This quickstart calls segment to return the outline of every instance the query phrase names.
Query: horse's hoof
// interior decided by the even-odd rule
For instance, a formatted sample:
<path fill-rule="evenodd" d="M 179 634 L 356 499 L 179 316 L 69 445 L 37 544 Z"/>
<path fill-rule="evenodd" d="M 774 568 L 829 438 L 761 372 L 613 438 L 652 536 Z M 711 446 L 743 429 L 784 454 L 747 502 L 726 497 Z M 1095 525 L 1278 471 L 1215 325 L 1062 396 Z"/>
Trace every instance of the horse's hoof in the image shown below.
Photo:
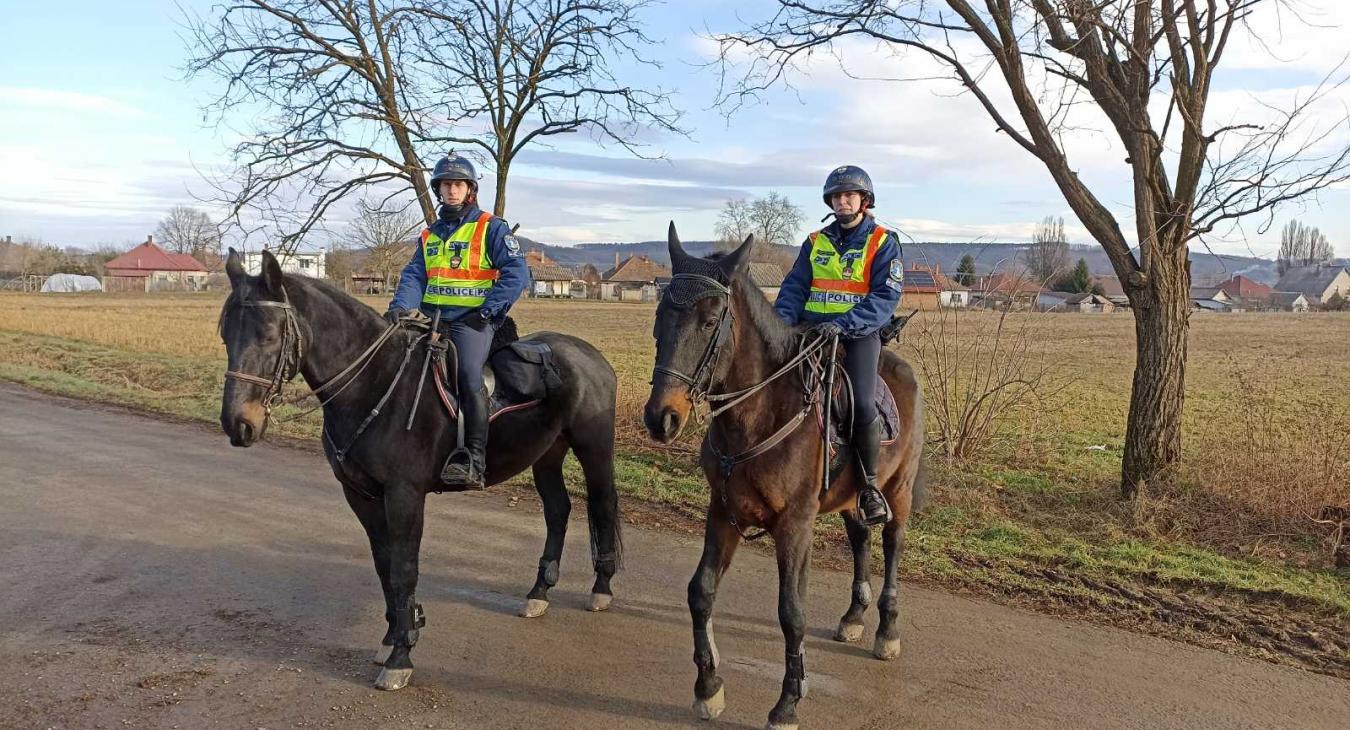
<path fill-rule="evenodd" d="M 692 708 L 695 713 L 700 719 L 708 721 L 716 719 L 725 709 L 725 686 L 718 689 L 714 696 L 705 700 L 697 698 L 693 704 Z"/>
<path fill-rule="evenodd" d="M 800 724 L 796 723 L 779 723 L 769 722 L 766 726 L 766 730 L 798 730 Z"/>
<path fill-rule="evenodd" d="M 406 687 L 413 673 L 413 669 L 391 669 L 386 667 L 382 669 L 375 683 L 375 687 L 380 690 L 389 691 L 396 691 Z"/>
<path fill-rule="evenodd" d="M 833 638 L 835 641 L 849 643 L 860 641 L 864 632 L 864 626 L 860 623 L 849 623 L 841 622 Z"/>
<path fill-rule="evenodd" d="M 381 645 L 377 650 L 372 657 L 372 662 L 377 665 L 383 666 L 390 656 L 394 648 L 393 646 L 385 645 Z"/>
<path fill-rule="evenodd" d="M 520 617 L 531 618 L 536 618 L 544 615 L 547 611 L 549 606 L 549 602 L 545 600 L 535 599 L 527 599 L 525 604 L 520 613 Z"/>
<path fill-rule="evenodd" d="M 878 636 L 874 644 L 873 654 L 875 658 L 884 661 L 888 661 L 896 659 L 901 654 L 901 640 L 897 638 L 888 640 Z"/>
<path fill-rule="evenodd" d="M 608 610 L 612 604 L 613 596 L 609 594 L 597 593 L 592 593 L 589 608 L 590 612 L 599 612 Z"/>

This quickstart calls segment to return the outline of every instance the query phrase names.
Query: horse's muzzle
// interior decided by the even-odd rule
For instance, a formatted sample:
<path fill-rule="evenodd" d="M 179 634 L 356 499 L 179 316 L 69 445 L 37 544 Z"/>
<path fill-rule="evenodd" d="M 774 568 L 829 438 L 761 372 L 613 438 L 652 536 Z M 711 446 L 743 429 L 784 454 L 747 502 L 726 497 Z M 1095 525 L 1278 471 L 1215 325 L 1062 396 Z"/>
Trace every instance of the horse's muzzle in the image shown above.
<path fill-rule="evenodd" d="M 691 405 L 686 393 L 674 392 L 663 389 L 659 394 L 655 388 L 651 397 L 645 407 L 643 415 L 644 424 L 649 434 L 655 441 L 665 444 L 674 441 L 679 435 L 688 417 Z"/>
<path fill-rule="evenodd" d="M 231 445 L 237 447 L 249 447 L 261 439 L 266 429 L 266 411 L 260 405 L 248 404 L 240 409 L 227 409 L 222 412 L 221 419 L 222 430 L 229 438 Z"/>

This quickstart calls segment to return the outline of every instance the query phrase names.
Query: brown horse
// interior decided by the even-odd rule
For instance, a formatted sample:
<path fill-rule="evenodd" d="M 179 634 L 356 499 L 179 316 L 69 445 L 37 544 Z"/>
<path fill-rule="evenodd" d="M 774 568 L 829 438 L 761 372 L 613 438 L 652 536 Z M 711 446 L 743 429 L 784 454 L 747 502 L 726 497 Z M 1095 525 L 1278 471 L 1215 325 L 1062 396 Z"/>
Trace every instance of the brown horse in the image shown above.
<path fill-rule="evenodd" d="M 796 705 L 806 693 L 803 608 L 814 520 L 821 513 L 842 512 L 855 562 L 852 600 L 837 629 L 836 641 L 859 641 L 863 632 L 862 617 L 870 603 L 869 530 L 854 511 L 860 479 L 852 459 L 822 496 L 820 484 L 825 450 L 816 417 L 818 391 L 807 350 L 820 348 L 815 339 L 787 326 L 746 275 L 753 236 L 726 256 L 703 259 L 686 254 L 671 223 L 668 242 L 675 277 L 658 306 L 655 325 L 656 355 L 651 394 L 643 416 L 651 437 L 665 444 L 676 438 L 700 400 L 719 403 L 703 441 L 700 460 L 711 489 L 702 558 L 688 586 L 697 671 L 694 710 L 706 720 L 719 716 L 726 704 L 711 620 L 716 591 L 740 541 L 759 529 L 773 537 L 779 572 L 779 619 L 785 638 L 786 667 L 780 697 L 769 717 L 769 728 L 797 728 Z M 897 592 L 897 575 L 906 522 L 922 493 L 923 406 L 920 390 L 911 367 L 892 351 L 883 351 L 879 371 L 898 406 L 900 439 L 884 447 L 878 467 L 878 484 L 895 515 L 882 529 L 885 573 L 873 654 L 882 661 L 896 658 L 900 650 Z"/>

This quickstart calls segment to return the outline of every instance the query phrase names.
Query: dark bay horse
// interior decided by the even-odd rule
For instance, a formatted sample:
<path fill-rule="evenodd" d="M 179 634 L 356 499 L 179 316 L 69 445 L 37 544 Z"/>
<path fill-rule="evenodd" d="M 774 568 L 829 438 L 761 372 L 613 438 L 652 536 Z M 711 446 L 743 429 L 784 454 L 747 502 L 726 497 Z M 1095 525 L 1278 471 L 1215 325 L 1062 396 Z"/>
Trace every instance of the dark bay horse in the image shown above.
<path fill-rule="evenodd" d="M 272 403 L 279 399 L 282 385 L 298 373 L 312 389 L 323 389 L 324 452 L 350 506 L 366 531 L 385 600 L 388 629 L 375 660 L 384 665 L 375 686 L 393 691 L 406 685 L 412 675 L 411 650 L 425 619 L 415 597 L 426 493 L 439 485 L 439 472 L 455 440 L 455 426 L 429 382 L 418 401 L 418 367 L 410 367 L 394 382 L 417 334 L 401 330 L 392 331 L 372 309 L 321 280 L 283 274 L 273 255 L 265 252 L 260 276 L 246 275 L 237 254 L 232 249 L 226 267 L 233 290 L 223 306 L 219 329 L 229 358 L 220 423 L 234 446 L 249 446 L 264 435 Z M 548 536 L 523 616 L 539 616 L 547 609 L 548 591 L 557 581 L 570 507 L 561 468 L 567 451 L 572 450 L 584 471 L 595 578 L 590 610 L 606 610 L 612 598 L 611 580 L 621 561 L 620 517 L 613 470 L 616 376 L 602 353 L 580 339 L 556 333 L 538 333 L 529 338 L 549 344 L 563 384 L 535 406 L 503 414 L 492 422 L 487 453 L 487 484 L 497 484 L 529 468 L 544 508 Z M 345 377 L 344 368 L 371 351 L 369 346 L 387 334 L 388 340 L 370 355 L 367 367 Z M 404 430 L 415 400 L 418 404 L 414 430 Z"/>
<path fill-rule="evenodd" d="M 797 728 L 796 705 L 807 692 L 804 659 L 804 606 L 813 524 L 818 514 L 842 511 L 855 562 L 852 598 L 834 639 L 855 642 L 863 635 L 862 617 L 871 602 L 869 530 L 855 511 L 860 478 L 852 458 L 821 499 L 822 437 L 813 412 L 811 377 L 792 364 L 813 341 L 784 324 L 746 274 L 752 237 L 728 255 L 706 259 L 689 256 L 682 248 L 672 222 L 668 236 L 674 276 L 658 307 L 655 327 L 656 355 L 651 394 L 644 411 L 645 425 L 654 439 L 665 444 L 676 438 L 700 399 L 723 403 L 724 412 L 713 417 L 703 441 L 700 461 L 710 486 L 703 554 L 688 587 L 697 673 L 694 710 L 706 720 L 719 716 L 726 704 L 711 620 L 716 590 L 741 540 L 751 531 L 763 530 L 774 539 L 779 575 L 779 619 L 785 639 L 786 668 L 780 697 L 769 717 L 769 728 Z M 898 405 L 900 438 L 882 449 L 877 481 L 895 517 L 882 528 L 885 568 L 873 654 L 882 661 L 896 658 L 900 649 L 897 592 L 897 575 L 906 522 L 922 492 L 923 404 L 913 369 L 892 351 L 883 350 L 879 372 Z"/>

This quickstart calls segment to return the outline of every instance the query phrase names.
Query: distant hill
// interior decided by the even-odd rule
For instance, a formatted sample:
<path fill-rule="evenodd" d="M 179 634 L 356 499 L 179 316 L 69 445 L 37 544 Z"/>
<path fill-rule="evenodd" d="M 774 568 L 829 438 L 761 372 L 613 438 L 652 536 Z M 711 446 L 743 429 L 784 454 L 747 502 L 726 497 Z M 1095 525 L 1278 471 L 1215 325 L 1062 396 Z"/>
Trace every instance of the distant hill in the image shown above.
<path fill-rule="evenodd" d="M 908 264 L 919 263 L 939 266 L 943 272 L 954 272 L 963 256 L 970 253 L 975 259 L 977 273 L 1019 269 L 1029 243 L 960 243 L 918 242 L 904 244 L 904 259 Z M 565 265 L 574 266 L 592 264 L 602 271 L 614 266 L 617 255 L 619 261 L 630 255 L 644 255 L 658 262 L 669 265 L 666 241 L 649 241 L 633 243 L 590 243 L 567 246 L 546 244 L 523 236 L 518 236 L 524 250 L 542 250 L 551 258 Z M 1201 251 L 1192 251 L 1192 278 L 1197 285 L 1216 284 L 1234 275 L 1241 274 L 1264 284 L 1273 285 L 1278 279 L 1276 262 L 1260 258 L 1228 255 L 1214 255 Z M 1094 276 L 1112 276 L 1114 272 L 1104 251 L 1096 245 L 1072 246 L 1071 263 L 1083 257 Z M 688 241 L 683 244 L 688 253 L 703 256 L 714 251 L 714 241 Z M 781 247 L 791 252 L 794 247 Z"/>

